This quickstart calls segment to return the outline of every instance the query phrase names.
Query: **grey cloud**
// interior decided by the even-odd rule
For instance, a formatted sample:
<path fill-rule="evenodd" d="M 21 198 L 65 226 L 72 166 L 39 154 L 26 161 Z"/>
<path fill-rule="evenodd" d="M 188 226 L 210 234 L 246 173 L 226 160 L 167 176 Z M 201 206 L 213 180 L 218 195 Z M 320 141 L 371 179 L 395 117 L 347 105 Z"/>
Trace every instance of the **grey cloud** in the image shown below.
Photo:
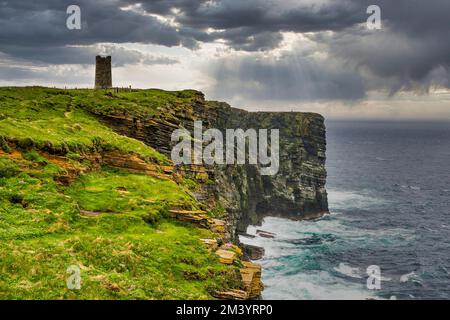
<path fill-rule="evenodd" d="M 239 50 L 249 51 L 268 50 L 278 47 L 282 40 L 281 32 L 313 32 L 316 41 L 323 44 L 323 50 L 352 67 L 356 72 L 360 71 L 367 89 L 388 89 L 392 94 L 400 90 L 428 90 L 431 85 L 440 85 L 448 88 L 450 63 L 450 43 L 447 36 L 450 31 L 450 20 L 448 16 L 450 9 L 450 0 L 396 0 L 347 0 L 318 2 L 306 1 L 240 0 L 214 1 L 197 1 L 181 0 L 147 1 L 143 0 L 142 5 L 147 11 L 170 16 L 183 27 L 188 27 L 197 31 L 212 28 L 216 30 L 206 36 L 200 32 L 190 35 L 198 41 L 212 41 L 216 39 L 224 39 L 229 46 Z M 366 10 L 372 3 L 381 7 L 383 30 L 366 32 L 360 28 L 368 17 Z M 177 8 L 180 13 L 174 14 L 173 8 Z M 331 36 L 323 31 L 334 31 Z M 129 4 L 134 1 L 123 0 Z M 371 76 L 366 75 L 365 71 L 370 72 Z"/>
<path fill-rule="evenodd" d="M 401 0 L 397 1 L 379 0 L 374 2 L 380 6 L 383 24 L 383 29 L 376 32 L 351 28 L 345 32 L 337 33 L 328 41 L 324 39 L 321 43 L 329 45 L 328 50 L 349 63 L 368 70 L 375 78 L 368 78 L 367 85 L 376 89 L 378 87 L 388 89 L 393 94 L 400 90 L 428 91 L 431 86 L 439 86 L 449 88 L 450 76 L 450 43 L 447 38 L 450 31 L 450 20 L 448 16 L 450 9 L 450 0 L 433 0 L 429 1 L 413 0 Z M 360 1 L 365 6 L 373 2 L 369 0 Z"/>
<path fill-rule="evenodd" d="M 221 33 L 220 39 L 221 38 L 225 39 L 227 44 L 235 49 L 252 52 L 251 51 L 269 50 L 279 46 L 283 39 L 282 33 L 268 32 L 256 32 L 252 29 L 244 28 L 239 29 L 226 31 Z"/>
<path fill-rule="evenodd" d="M 168 46 L 175 46 L 181 44 L 182 39 L 175 28 L 161 22 L 155 17 L 147 16 L 131 11 L 125 11 L 120 9 L 121 2 L 117 0 L 105 1 L 95 1 L 81 0 L 77 1 L 81 9 L 83 25 L 81 30 L 67 30 L 66 25 L 66 8 L 74 2 L 70 0 L 32 2 L 23 0 L 2 1 L 0 17 L 0 40 L 4 43 L 13 43 L 17 45 L 38 47 L 43 46 L 86 45 L 102 42 L 122 43 L 127 42 L 153 43 Z"/>
<path fill-rule="evenodd" d="M 65 9 L 74 2 L 70 0 L 57 0 L 36 1 L 14 0 L 14 1 L 0 1 L 0 51 L 20 60 L 33 61 L 37 63 L 60 64 L 83 64 L 92 63 L 93 56 L 99 53 L 95 45 L 99 43 L 113 43 L 118 44 L 131 42 L 160 44 L 166 46 L 177 46 L 183 44 L 187 47 L 193 47 L 197 44 L 181 36 L 175 28 L 161 22 L 155 17 L 141 15 L 135 12 L 120 10 L 121 2 L 117 0 L 103 1 L 96 1 L 80 0 L 76 3 L 81 7 L 82 21 L 82 30 L 68 30 L 66 26 L 67 14 Z M 169 58 L 146 56 L 138 51 L 112 47 L 111 51 L 115 56 L 114 62 L 117 66 L 144 61 L 150 64 L 172 64 L 177 62 Z"/>
<path fill-rule="evenodd" d="M 171 65 L 179 63 L 179 61 L 178 60 L 166 57 L 151 56 L 147 56 L 143 61 L 144 64 L 149 65 Z"/>
<path fill-rule="evenodd" d="M 178 63 L 178 60 L 162 56 L 156 56 L 145 54 L 137 50 L 130 50 L 120 46 L 114 45 L 86 46 L 45 47 L 39 47 L 35 48 L 11 45 L 2 46 L 2 51 L 12 58 L 20 57 L 24 61 L 32 62 L 38 65 L 79 64 L 93 65 L 96 54 L 113 55 L 113 67 L 121 67 L 127 65 L 141 63 L 152 65 L 159 64 L 166 65 Z"/>
<path fill-rule="evenodd" d="M 362 30 L 355 30 L 331 36 L 323 35 L 315 35 L 311 37 L 323 45 L 330 53 L 361 73 L 365 75 L 366 84 L 368 89 L 388 89 L 392 95 L 400 90 L 428 91 L 431 86 L 439 86 L 449 88 L 450 76 L 450 43 L 432 35 L 428 35 L 418 39 L 399 32 L 380 31 L 375 33 Z"/>
<path fill-rule="evenodd" d="M 243 1 L 239 0 L 213 1 L 167 0 L 162 1 L 144 0 L 139 2 L 148 12 L 171 16 L 183 27 L 193 28 L 197 30 L 206 30 L 211 27 L 216 32 L 193 35 L 197 41 L 224 39 L 232 48 L 249 51 L 273 49 L 279 45 L 280 32 L 314 32 L 330 30 L 340 30 L 366 20 L 365 9 L 359 10 L 360 6 L 348 0 L 334 1 L 323 4 L 314 4 L 309 1 L 252 0 Z M 129 0 L 121 0 L 128 5 L 136 2 Z M 175 14 L 173 10 L 175 7 L 180 12 Z"/>
<path fill-rule="evenodd" d="M 82 8 L 83 28 L 79 31 L 70 31 L 65 27 L 67 6 L 73 4 L 73 0 L 2 0 L 0 4 L 0 51 L 17 58 L 38 63 L 59 64 L 76 64 L 91 63 L 95 45 L 102 43 L 133 43 L 156 44 L 171 47 L 180 45 L 194 50 L 202 43 L 223 40 L 229 47 L 258 55 L 257 51 L 269 51 L 280 46 L 283 31 L 307 34 L 330 56 L 330 61 L 324 65 L 309 57 L 305 57 L 297 63 L 288 57 L 264 62 L 241 61 L 238 65 L 223 65 L 223 74 L 216 73 L 220 82 L 240 76 L 242 84 L 244 79 L 258 86 L 248 89 L 261 98 L 267 91 L 269 96 L 278 96 L 275 90 L 283 92 L 282 96 L 303 99 L 356 99 L 364 96 L 366 90 L 388 89 L 393 93 L 399 90 L 426 90 L 434 84 L 449 88 L 450 48 L 448 37 L 450 30 L 450 0 L 325 0 L 321 1 L 303 0 L 100 0 L 78 0 L 77 4 Z M 139 62 L 167 64 L 176 63 L 172 58 L 147 56 L 140 52 L 121 48 L 114 51 L 115 63 L 120 66 Z M 383 30 L 367 32 L 359 26 L 367 20 L 366 8 L 372 4 L 380 5 L 382 12 Z M 147 14 L 137 10 L 124 10 L 120 8 L 139 5 Z M 160 19 L 154 15 L 159 15 L 174 21 L 175 25 Z M 233 84 L 225 83 L 224 88 L 231 92 Z M 296 72 L 292 71 L 291 64 L 295 65 Z M 242 68 L 243 72 L 232 68 Z"/>
<path fill-rule="evenodd" d="M 183 0 L 165 0 L 161 1 L 147 0 L 139 1 L 147 11 L 167 15 L 172 15 L 180 24 L 198 28 L 229 29 L 247 27 L 263 32 L 270 31 L 296 31 L 301 32 L 331 30 L 341 29 L 364 21 L 366 11 L 359 12 L 360 5 L 349 0 L 332 1 L 324 3 L 315 3 L 311 1 L 248 0 L 244 1 L 238 0 L 201 1 Z M 172 8 L 178 9 L 182 14 L 173 14 Z M 136 3 L 136 1 L 122 0 L 122 2 L 129 4 Z"/>
<path fill-rule="evenodd" d="M 126 0 L 95 1 L 79 0 L 78 4 L 82 10 L 83 28 L 79 31 L 68 30 L 65 26 L 67 15 L 65 11 L 68 5 L 72 4 L 71 0 L 51 0 L 31 2 L 23 0 L 1 2 L 0 23 L 0 39 L 3 43 L 34 47 L 45 46 L 86 45 L 102 42 L 122 43 L 127 42 L 151 43 L 167 46 L 182 45 L 192 49 L 198 47 L 197 41 L 208 42 L 223 39 L 232 47 L 243 50 L 269 50 L 279 45 L 280 32 L 287 31 L 304 32 L 330 30 L 339 30 L 363 21 L 364 11 L 357 11 L 355 6 L 350 0 L 343 0 L 323 5 L 302 4 L 304 1 L 288 2 L 269 0 L 228 0 L 224 1 L 170 0 L 156 0 L 148 1 Z M 140 4 L 149 13 L 170 17 L 178 23 L 177 27 L 158 20 L 156 17 L 131 10 L 124 10 L 120 8 Z M 208 27 L 217 31 L 207 32 Z"/>
<path fill-rule="evenodd" d="M 210 88 L 211 94 L 217 98 L 243 97 L 248 99 L 261 100 L 309 101 L 320 100 L 356 100 L 365 97 L 365 90 L 362 77 L 357 73 L 328 61 L 319 61 L 311 57 L 302 57 L 294 55 L 288 55 L 278 59 L 256 59 L 248 57 L 242 58 L 229 58 L 221 60 L 209 70 L 212 75 L 217 81 L 214 87 Z"/>
<path fill-rule="evenodd" d="M 0 74 L 2 74 L 1 82 L 8 79 L 13 79 L 21 81 L 23 84 L 36 85 L 44 85 L 53 83 L 56 81 L 61 84 L 66 84 L 67 79 L 70 79 L 70 85 L 74 86 L 78 85 L 83 86 L 89 85 L 92 80 L 91 74 L 92 70 L 88 68 L 79 67 L 71 68 L 63 68 L 61 69 L 57 67 L 49 68 L 51 67 L 34 68 L 27 66 L 8 66 L 0 65 Z"/>
<path fill-rule="evenodd" d="M 33 69 L 21 67 L 14 67 L 0 66 L 0 74 L 2 74 L 2 79 L 15 79 L 20 80 L 33 79 L 37 79 L 41 77 L 42 75 L 41 73 L 33 70 Z"/>

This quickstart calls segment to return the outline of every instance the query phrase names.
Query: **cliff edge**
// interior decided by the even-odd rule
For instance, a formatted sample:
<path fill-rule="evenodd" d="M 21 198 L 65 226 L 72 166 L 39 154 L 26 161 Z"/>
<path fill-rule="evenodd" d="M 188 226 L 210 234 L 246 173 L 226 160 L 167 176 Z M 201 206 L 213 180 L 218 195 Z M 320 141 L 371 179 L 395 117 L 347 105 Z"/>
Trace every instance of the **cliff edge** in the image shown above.
<path fill-rule="evenodd" d="M 194 121 L 202 121 L 205 129 L 214 128 L 224 131 L 228 129 L 279 129 L 280 144 L 279 159 L 280 165 L 278 173 L 274 175 L 261 175 L 259 165 L 244 165 L 184 166 L 177 168 L 185 175 L 189 175 L 202 186 L 195 194 L 200 199 L 210 204 L 210 208 L 221 209 L 226 213 L 225 217 L 230 225 L 229 235 L 232 240 L 237 240 L 237 234 L 245 232 L 248 224 L 259 224 L 264 216 L 277 216 L 295 219 L 308 219 L 317 218 L 328 212 L 327 193 L 325 188 L 326 178 L 325 160 L 326 138 L 324 119 L 321 115 L 312 113 L 284 112 L 249 112 L 231 107 L 226 103 L 206 100 L 201 92 L 188 90 L 172 93 L 174 100 L 161 105 L 156 109 L 143 107 L 136 109 L 116 109 L 103 104 L 101 108 L 87 106 L 89 111 L 96 115 L 105 123 L 119 133 L 142 141 L 156 150 L 168 156 L 174 144 L 171 140 L 171 133 L 178 128 L 184 128 L 193 133 L 194 129 Z M 158 90 L 150 90 L 158 93 L 163 93 Z"/>
<path fill-rule="evenodd" d="M 256 299 L 263 289 L 260 266 L 247 260 L 261 255 L 263 251 L 237 245 L 239 232 L 244 232 L 249 224 L 258 224 L 265 215 L 302 219 L 317 217 L 328 211 L 325 184 L 325 131 L 322 116 L 309 113 L 252 113 L 232 108 L 225 103 L 204 100 L 203 93 L 191 90 L 172 92 L 157 90 L 67 90 L 36 87 L 0 87 L 0 240 L 0 265 L 6 272 L 0 283 L 0 298 L 19 299 L 230 299 Z M 270 140 L 270 152 L 277 150 L 277 171 L 275 175 L 265 175 L 266 171 L 258 165 L 175 165 L 169 158 L 173 145 L 171 138 L 173 131 L 181 128 L 194 132 L 194 121 L 202 120 L 204 130 L 214 128 L 222 132 L 229 129 L 278 129 L 279 139 Z M 66 283 L 68 269 L 79 271 L 78 283 Z M 279 141 L 279 148 L 273 149 L 274 141 Z M 72 285 L 81 289 L 72 290 Z"/>
<path fill-rule="evenodd" d="M 231 108 L 224 123 L 227 128 L 238 128 L 279 129 L 280 144 L 278 173 L 274 175 L 262 175 L 259 166 L 246 165 L 242 166 L 222 166 L 215 169 L 217 184 L 217 194 L 221 203 L 225 203 L 233 221 L 236 233 L 245 232 L 249 224 L 259 224 L 264 216 L 276 216 L 294 219 L 308 219 L 317 218 L 328 212 L 327 194 L 325 187 L 326 180 L 325 157 L 326 146 L 324 120 L 322 116 L 310 113 L 258 112 L 247 112 Z"/>

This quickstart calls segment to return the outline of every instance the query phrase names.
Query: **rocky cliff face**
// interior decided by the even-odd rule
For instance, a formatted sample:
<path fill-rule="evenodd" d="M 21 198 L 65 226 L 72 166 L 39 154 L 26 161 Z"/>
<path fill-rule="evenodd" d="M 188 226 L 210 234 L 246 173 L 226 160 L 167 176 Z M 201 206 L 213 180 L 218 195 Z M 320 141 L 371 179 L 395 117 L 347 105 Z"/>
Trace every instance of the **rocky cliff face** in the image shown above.
<path fill-rule="evenodd" d="M 197 194 L 200 199 L 210 203 L 212 207 L 221 207 L 225 209 L 230 227 L 230 237 L 236 240 L 238 232 L 244 232 L 249 224 L 258 224 L 264 216 L 279 216 L 300 219 L 316 218 L 328 212 L 327 195 L 325 188 L 326 177 L 325 162 L 325 152 L 326 146 L 324 120 L 322 116 L 313 113 L 249 112 L 232 108 L 225 103 L 206 101 L 200 92 L 195 100 L 187 104 L 165 106 L 164 112 L 148 114 L 136 114 L 123 112 L 117 113 L 110 109 L 107 113 L 91 110 L 107 124 L 121 134 L 138 139 L 169 156 L 172 148 L 171 135 L 174 130 L 183 127 L 193 132 L 194 121 L 199 120 L 203 121 L 204 130 L 209 128 L 226 129 L 279 129 L 280 145 L 280 166 L 277 175 L 261 175 L 261 167 L 253 165 L 217 165 L 210 167 L 186 166 L 179 169 L 198 178 L 203 184 L 202 191 Z M 197 173 L 202 173 L 201 178 Z"/>
<path fill-rule="evenodd" d="M 279 129 L 280 142 L 279 161 L 279 172 L 275 175 L 262 175 L 259 166 L 246 165 L 242 166 L 221 166 L 215 168 L 215 175 L 217 182 L 217 195 L 221 203 L 225 203 L 231 219 L 235 219 L 232 224 L 236 226 L 235 232 L 245 232 L 248 224 L 259 224 L 264 216 L 277 216 L 298 219 L 316 218 L 328 212 L 327 195 L 325 188 L 326 177 L 325 162 L 325 151 L 326 147 L 324 121 L 322 116 L 315 114 L 291 113 L 251 113 L 231 108 L 224 124 L 225 128 L 247 128 Z"/>

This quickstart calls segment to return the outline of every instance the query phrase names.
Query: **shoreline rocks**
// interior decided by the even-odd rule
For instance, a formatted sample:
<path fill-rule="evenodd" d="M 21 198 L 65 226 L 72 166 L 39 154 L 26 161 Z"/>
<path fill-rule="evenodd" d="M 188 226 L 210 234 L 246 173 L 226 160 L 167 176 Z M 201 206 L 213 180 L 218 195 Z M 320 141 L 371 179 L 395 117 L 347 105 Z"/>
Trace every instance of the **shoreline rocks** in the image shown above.
<path fill-rule="evenodd" d="M 269 238 L 275 238 L 276 234 L 274 233 L 268 232 L 263 230 L 259 230 L 259 228 L 256 232 L 260 237 Z"/>
<path fill-rule="evenodd" d="M 265 249 L 262 247 L 251 245 L 245 244 L 241 244 L 242 248 L 243 246 L 244 257 L 245 257 L 251 260 L 261 260 L 265 253 Z"/>

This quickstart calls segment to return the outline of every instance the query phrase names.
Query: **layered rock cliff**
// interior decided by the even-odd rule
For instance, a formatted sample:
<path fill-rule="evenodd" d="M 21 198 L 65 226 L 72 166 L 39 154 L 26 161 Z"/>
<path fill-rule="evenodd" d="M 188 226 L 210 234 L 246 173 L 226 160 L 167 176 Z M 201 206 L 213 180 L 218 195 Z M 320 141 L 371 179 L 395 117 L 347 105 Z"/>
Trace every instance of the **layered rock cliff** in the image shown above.
<path fill-rule="evenodd" d="M 277 175 L 262 175 L 259 166 L 247 165 L 182 166 L 178 170 L 191 175 L 201 183 L 202 189 L 195 195 L 204 202 L 209 203 L 211 208 L 223 208 L 226 212 L 225 216 L 230 226 L 229 237 L 236 240 L 238 233 L 244 232 L 249 224 L 258 224 L 264 216 L 278 216 L 296 219 L 316 218 L 328 212 L 327 195 L 325 188 L 326 177 L 325 162 L 325 154 L 326 146 L 324 120 L 321 115 L 310 113 L 282 112 L 252 112 L 231 108 L 228 104 L 214 101 L 206 101 L 202 93 L 189 91 L 194 97 L 187 102 L 170 102 L 158 108 L 158 112 L 147 112 L 143 109 L 117 110 L 113 108 L 97 108 L 89 105 L 89 111 L 95 114 L 105 123 L 121 134 L 138 139 L 169 156 L 173 145 L 171 138 L 172 132 L 179 127 L 194 132 L 194 121 L 201 120 L 205 130 L 209 128 L 226 129 L 279 129 L 280 143 L 280 166 Z"/>
<path fill-rule="evenodd" d="M 303 219 L 316 218 L 328 212 L 327 195 L 325 188 L 326 177 L 325 162 L 325 131 L 323 117 L 316 114 L 295 113 L 259 112 L 253 113 L 234 109 L 230 109 L 223 126 L 227 128 L 279 129 L 280 144 L 278 173 L 274 175 L 262 175 L 259 166 L 246 165 L 242 166 L 221 166 L 215 168 L 215 175 L 217 182 L 217 195 L 229 213 L 237 232 L 245 232 L 248 224 L 259 224 L 264 216 L 277 216 L 295 219 Z"/>
<path fill-rule="evenodd" d="M 161 110 L 162 119 L 177 119 L 169 111 L 179 103 L 188 110 L 197 97 L 195 92 L 170 93 L 159 90 L 144 90 L 118 93 L 111 90 L 67 90 L 37 87 L 0 88 L 0 240 L 0 259 L 3 271 L 0 281 L 0 299 L 173 299 L 254 299 L 259 297 L 263 286 L 261 282 L 261 267 L 248 261 L 240 247 L 230 242 L 227 222 L 220 218 L 226 215 L 213 209 L 219 206 L 214 197 L 213 170 L 201 167 L 175 168 L 168 158 L 141 142 L 118 134 L 87 112 L 92 109 L 110 119 L 121 115 L 127 118 L 151 122 Z M 79 271 L 79 284 L 70 281 L 68 269 Z M 195 200 L 193 196 L 205 196 L 205 202 Z"/>

